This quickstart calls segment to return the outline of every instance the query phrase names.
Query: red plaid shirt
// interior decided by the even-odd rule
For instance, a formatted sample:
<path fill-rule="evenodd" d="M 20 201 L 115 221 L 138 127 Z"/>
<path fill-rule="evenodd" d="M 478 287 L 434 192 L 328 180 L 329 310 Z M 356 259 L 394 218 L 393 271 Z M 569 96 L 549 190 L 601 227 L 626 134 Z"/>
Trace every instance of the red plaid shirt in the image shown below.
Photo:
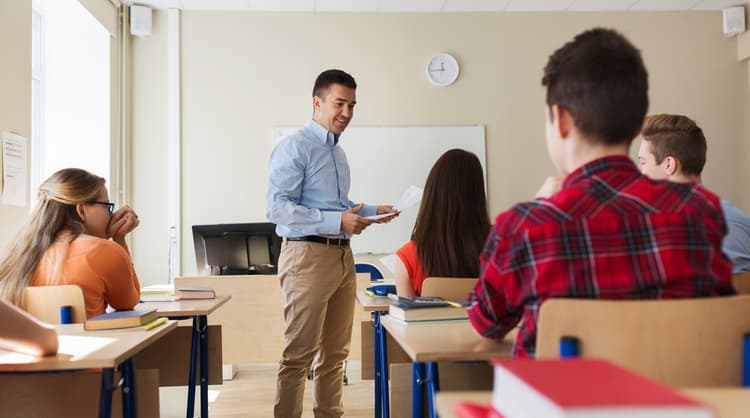
<path fill-rule="evenodd" d="M 535 353 L 537 319 L 540 305 L 550 297 L 618 299 L 699 297 L 734 293 L 731 283 L 731 264 L 722 252 L 721 245 L 726 228 L 718 197 L 697 185 L 651 180 L 639 173 L 632 161 L 623 155 L 595 160 L 579 168 L 566 178 L 560 191 L 549 199 L 539 199 L 518 204 L 498 216 L 481 255 L 480 279 L 470 298 L 469 318 L 475 329 L 485 337 L 500 338 L 522 321 L 514 349 L 514 357 L 533 357 Z"/>

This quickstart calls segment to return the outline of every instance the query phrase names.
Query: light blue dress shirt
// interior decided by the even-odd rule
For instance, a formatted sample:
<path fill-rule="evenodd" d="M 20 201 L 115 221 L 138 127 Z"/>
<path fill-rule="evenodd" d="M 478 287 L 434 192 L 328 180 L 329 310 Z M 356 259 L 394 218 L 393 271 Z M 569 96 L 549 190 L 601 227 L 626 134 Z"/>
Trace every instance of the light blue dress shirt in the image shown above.
<path fill-rule="evenodd" d="M 269 221 L 277 224 L 276 233 L 283 237 L 296 237 L 308 235 L 314 235 L 335 238 L 350 238 L 341 229 L 342 212 L 357 205 L 348 196 L 350 185 L 350 170 L 344 151 L 338 144 L 339 138 L 311 119 L 300 131 L 290 135 L 277 144 L 271 152 L 269 174 L 266 215 Z M 377 214 L 377 206 L 367 205 L 357 213 L 361 216 L 369 216 Z"/>
<path fill-rule="evenodd" d="M 728 232 L 724 238 L 722 248 L 724 252 L 733 264 L 733 274 L 750 271 L 750 218 L 728 201 L 722 199 L 721 204 L 726 220 Z"/>

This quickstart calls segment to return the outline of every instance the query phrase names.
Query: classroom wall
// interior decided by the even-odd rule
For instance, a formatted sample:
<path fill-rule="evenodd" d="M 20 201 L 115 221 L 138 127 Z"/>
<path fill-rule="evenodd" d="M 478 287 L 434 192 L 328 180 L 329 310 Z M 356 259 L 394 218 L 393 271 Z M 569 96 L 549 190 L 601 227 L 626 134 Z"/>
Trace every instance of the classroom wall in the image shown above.
<path fill-rule="evenodd" d="M 13 131 L 27 138 L 29 145 L 27 155 L 27 168 L 30 154 L 31 114 L 31 0 L 2 0 L 0 4 L 0 131 Z M 28 214 L 28 203 L 24 207 L 0 205 L 0 249 L 4 249 L 15 236 L 19 227 L 25 220 Z"/>
<path fill-rule="evenodd" d="M 651 112 L 685 113 L 699 121 L 708 136 L 710 151 L 704 180 L 710 188 L 748 210 L 748 140 L 750 133 L 746 120 L 750 90 L 747 64 L 738 62 L 736 41 L 722 36 L 720 12 L 656 13 L 489 13 L 435 14 L 344 14 L 217 12 L 183 12 L 181 26 L 182 104 L 182 274 L 195 274 L 191 224 L 264 221 L 267 164 L 273 126 L 302 125 L 311 115 L 310 91 L 316 74 L 327 68 L 340 67 L 352 73 L 359 83 L 358 100 L 353 125 L 434 125 L 485 124 L 487 135 L 488 183 L 491 216 L 514 203 L 532 197 L 546 176 L 555 173 L 544 146 L 542 70 L 549 54 L 582 30 L 598 25 L 617 28 L 641 48 L 651 77 Z M 153 36 L 133 40 L 133 203 L 141 215 L 142 225 L 134 234 L 133 252 L 137 269 L 144 284 L 163 282 L 167 276 L 165 53 L 165 12 L 155 12 Z M 425 64 L 432 53 L 451 52 L 460 62 L 461 74 L 455 85 L 445 88 L 434 87 L 425 78 Z M 367 196 L 351 196 L 355 200 L 367 200 Z"/>

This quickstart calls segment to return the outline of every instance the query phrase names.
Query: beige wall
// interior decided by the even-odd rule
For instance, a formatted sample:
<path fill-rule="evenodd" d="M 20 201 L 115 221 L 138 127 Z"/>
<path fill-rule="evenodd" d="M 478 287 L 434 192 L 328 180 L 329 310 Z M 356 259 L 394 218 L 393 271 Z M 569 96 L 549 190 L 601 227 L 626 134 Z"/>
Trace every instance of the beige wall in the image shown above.
<path fill-rule="evenodd" d="M 704 179 L 708 186 L 748 211 L 750 200 L 746 198 L 748 151 L 748 65 L 738 63 L 736 41 L 722 38 L 719 12 L 679 13 L 523 13 L 441 14 L 303 14 L 188 12 L 182 13 L 182 158 L 183 274 L 195 273 L 191 224 L 264 221 L 267 162 L 271 146 L 272 127 L 303 124 L 311 115 L 310 89 L 315 76 L 323 69 L 337 66 L 354 74 L 359 83 L 355 125 L 426 125 L 485 124 L 487 135 L 488 184 L 492 216 L 515 202 L 530 198 L 546 176 L 554 173 L 543 142 L 543 90 L 540 86 L 541 70 L 549 54 L 581 30 L 597 25 L 618 28 L 642 49 L 651 77 L 651 112 L 687 113 L 701 124 L 709 137 L 710 153 Z M 133 138 L 134 150 L 134 203 L 144 221 L 135 235 L 135 263 L 144 283 L 162 282 L 166 276 L 167 233 L 166 216 L 165 14 L 155 13 L 154 36 L 133 42 L 134 73 Z M 455 84 L 447 88 L 434 87 L 425 79 L 425 63 L 431 54 L 450 51 L 459 61 L 462 73 Z M 368 196 L 352 196 L 358 201 Z"/>
<path fill-rule="evenodd" d="M 27 138 L 29 142 L 29 149 L 27 153 L 27 164 L 30 153 L 31 112 L 31 0 L 2 0 L 0 4 L 0 131 L 13 131 Z M 24 222 L 28 213 L 28 206 L 24 207 L 0 205 L 0 248 L 5 248 L 8 243 L 16 234 L 20 225 Z"/>

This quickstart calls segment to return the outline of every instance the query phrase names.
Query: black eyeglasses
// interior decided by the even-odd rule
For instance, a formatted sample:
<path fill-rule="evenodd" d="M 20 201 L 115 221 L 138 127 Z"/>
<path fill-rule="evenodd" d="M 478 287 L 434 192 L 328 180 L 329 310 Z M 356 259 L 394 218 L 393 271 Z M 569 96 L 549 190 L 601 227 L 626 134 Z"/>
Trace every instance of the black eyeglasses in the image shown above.
<path fill-rule="evenodd" d="M 111 202 L 105 202 L 97 201 L 89 202 L 89 203 L 96 204 L 105 205 L 107 206 L 107 210 L 110 215 L 112 215 L 114 208 L 115 204 Z"/>

